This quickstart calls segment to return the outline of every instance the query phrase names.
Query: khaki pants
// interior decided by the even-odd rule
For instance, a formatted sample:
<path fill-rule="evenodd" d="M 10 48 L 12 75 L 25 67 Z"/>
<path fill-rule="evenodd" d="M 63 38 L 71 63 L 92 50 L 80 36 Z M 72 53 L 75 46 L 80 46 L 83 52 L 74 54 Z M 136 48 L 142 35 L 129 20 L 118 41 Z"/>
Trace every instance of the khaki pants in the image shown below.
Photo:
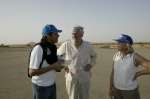
<path fill-rule="evenodd" d="M 77 79 L 71 78 L 73 79 L 68 79 L 70 78 L 66 76 L 66 87 L 67 93 L 69 97 L 69 99 L 89 99 L 89 95 L 90 81 L 80 81 Z"/>
<path fill-rule="evenodd" d="M 140 96 L 138 88 L 134 89 L 136 90 L 120 90 L 116 89 L 117 91 L 117 95 L 113 97 L 115 98 L 113 99 L 140 99 Z"/>

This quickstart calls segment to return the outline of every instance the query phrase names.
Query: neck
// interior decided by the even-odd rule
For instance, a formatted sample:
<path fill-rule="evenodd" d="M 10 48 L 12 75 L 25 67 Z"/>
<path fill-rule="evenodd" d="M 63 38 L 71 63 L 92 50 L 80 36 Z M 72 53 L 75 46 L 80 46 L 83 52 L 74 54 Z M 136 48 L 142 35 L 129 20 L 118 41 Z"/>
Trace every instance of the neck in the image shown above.
<path fill-rule="evenodd" d="M 82 43 L 83 42 L 82 39 L 80 40 L 75 40 L 74 42 L 76 47 L 78 48 Z"/>
<path fill-rule="evenodd" d="M 48 40 L 47 42 L 51 44 L 54 44 L 53 40 Z"/>
<path fill-rule="evenodd" d="M 126 56 L 128 53 L 128 51 L 122 51 L 120 52 L 124 55 L 122 56 Z"/>
<path fill-rule="evenodd" d="M 131 47 L 127 49 L 120 52 L 124 55 L 126 55 L 134 52 L 134 49 Z"/>

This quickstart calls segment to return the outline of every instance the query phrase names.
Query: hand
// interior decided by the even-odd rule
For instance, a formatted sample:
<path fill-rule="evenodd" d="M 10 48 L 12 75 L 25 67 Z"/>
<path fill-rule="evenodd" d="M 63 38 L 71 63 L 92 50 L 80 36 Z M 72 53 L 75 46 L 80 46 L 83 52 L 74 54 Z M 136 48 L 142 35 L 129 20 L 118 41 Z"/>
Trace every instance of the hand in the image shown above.
<path fill-rule="evenodd" d="M 134 77 L 133 80 L 135 80 L 140 76 L 140 72 L 137 72 Z"/>
<path fill-rule="evenodd" d="M 110 88 L 108 93 L 109 97 L 113 96 L 112 91 Z"/>
<path fill-rule="evenodd" d="M 109 95 L 110 97 L 118 95 L 117 94 L 117 90 L 113 87 L 109 89 Z"/>
<path fill-rule="evenodd" d="M 86 70 L 87 72 L 91 70 L 92 66 L 89 64 L 87 64 L 84 68 L 85 72 Z"/>
<path fill-rule="evenodd" d="M 65 61 L 66 60 L 61 59 L 60 58 L 57 62 L 61 64 L 62 65 L 64 65 Z"/>
<path fill-rule="evenodd" d="M 65 66 L 64 69 L 66 73 L 69 73 L 69 68 Z"/>
<path fill-rule="evenodd" d="M 57 62 L 53 64 L 53 67 L 56 72 L 60 72 L 64 67 L 63 64 L 62 66 L 60 62 Z"/>

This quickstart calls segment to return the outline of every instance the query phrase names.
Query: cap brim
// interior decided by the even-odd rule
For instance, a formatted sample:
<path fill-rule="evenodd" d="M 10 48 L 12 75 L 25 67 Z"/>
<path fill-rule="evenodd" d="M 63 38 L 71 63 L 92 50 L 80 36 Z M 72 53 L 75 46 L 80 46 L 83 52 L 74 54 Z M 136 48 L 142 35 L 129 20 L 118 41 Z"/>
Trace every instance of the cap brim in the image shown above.
<path fill-rule="evenodd" d="M 121 43 L 130 44 L 128 43 L 130 42 L 126 41 L 119 39 L 115 39 L 116 42 Z"/>
<path fill-rule="evenodd" d="M 121 40 L 118 39 L 112 39 L 112 40 L 117 42 Z"/>
<path fill-rule="evenodd" d="M 63 31 L 61 30 L 57 30 L 57 32 L 61 33 Z"/>
<path fill-rule="evenodd" d="M 56 30 L 54 31 L 50 32 L 52 33 L 61 33 L 63 31 L 61 30 Z"/>

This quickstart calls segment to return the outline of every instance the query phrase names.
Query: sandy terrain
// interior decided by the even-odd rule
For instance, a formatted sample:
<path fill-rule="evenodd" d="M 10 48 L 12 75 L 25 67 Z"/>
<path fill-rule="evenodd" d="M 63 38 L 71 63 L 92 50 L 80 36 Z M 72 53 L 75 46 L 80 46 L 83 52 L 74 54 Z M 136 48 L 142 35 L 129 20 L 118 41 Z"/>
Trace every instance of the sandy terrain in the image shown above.
<path fill-rule="evenodd" d="M 0 99 L 32 99 L 32 92 L 30 79 L 27 78 L 27 69 L 28 65 L 27 63 L 28 61 L 29 49 L 25 48 L 0 48 L 0 95 Z M 112 57 L 115 51 L 114 49 L 104 49 L 97 47 L 95 47 L 95 51 L 97 52 L 98 60 L 97 58 L 97 63 L 95 67 L 92 71 L 93 72 L 91 86 L 91 99 L 109 99 L 107 93 L 108 95 L 109 76 L 111 68 L 112 61 Z M 139 78 L 140 90 L 142 99 L 150 99 L 150 76 L 144 76 Z M 57 73 L 57 88 L 58 94 L 57 92 L 58 98 L 59 99 L 68 99 L 67 95 L 66 95 L 64 74 L 63 72 L 61 73 Z M 146 48 L 139 48 L 135 50 L 149 59 L 150 59 L 150 49 Z"/>

